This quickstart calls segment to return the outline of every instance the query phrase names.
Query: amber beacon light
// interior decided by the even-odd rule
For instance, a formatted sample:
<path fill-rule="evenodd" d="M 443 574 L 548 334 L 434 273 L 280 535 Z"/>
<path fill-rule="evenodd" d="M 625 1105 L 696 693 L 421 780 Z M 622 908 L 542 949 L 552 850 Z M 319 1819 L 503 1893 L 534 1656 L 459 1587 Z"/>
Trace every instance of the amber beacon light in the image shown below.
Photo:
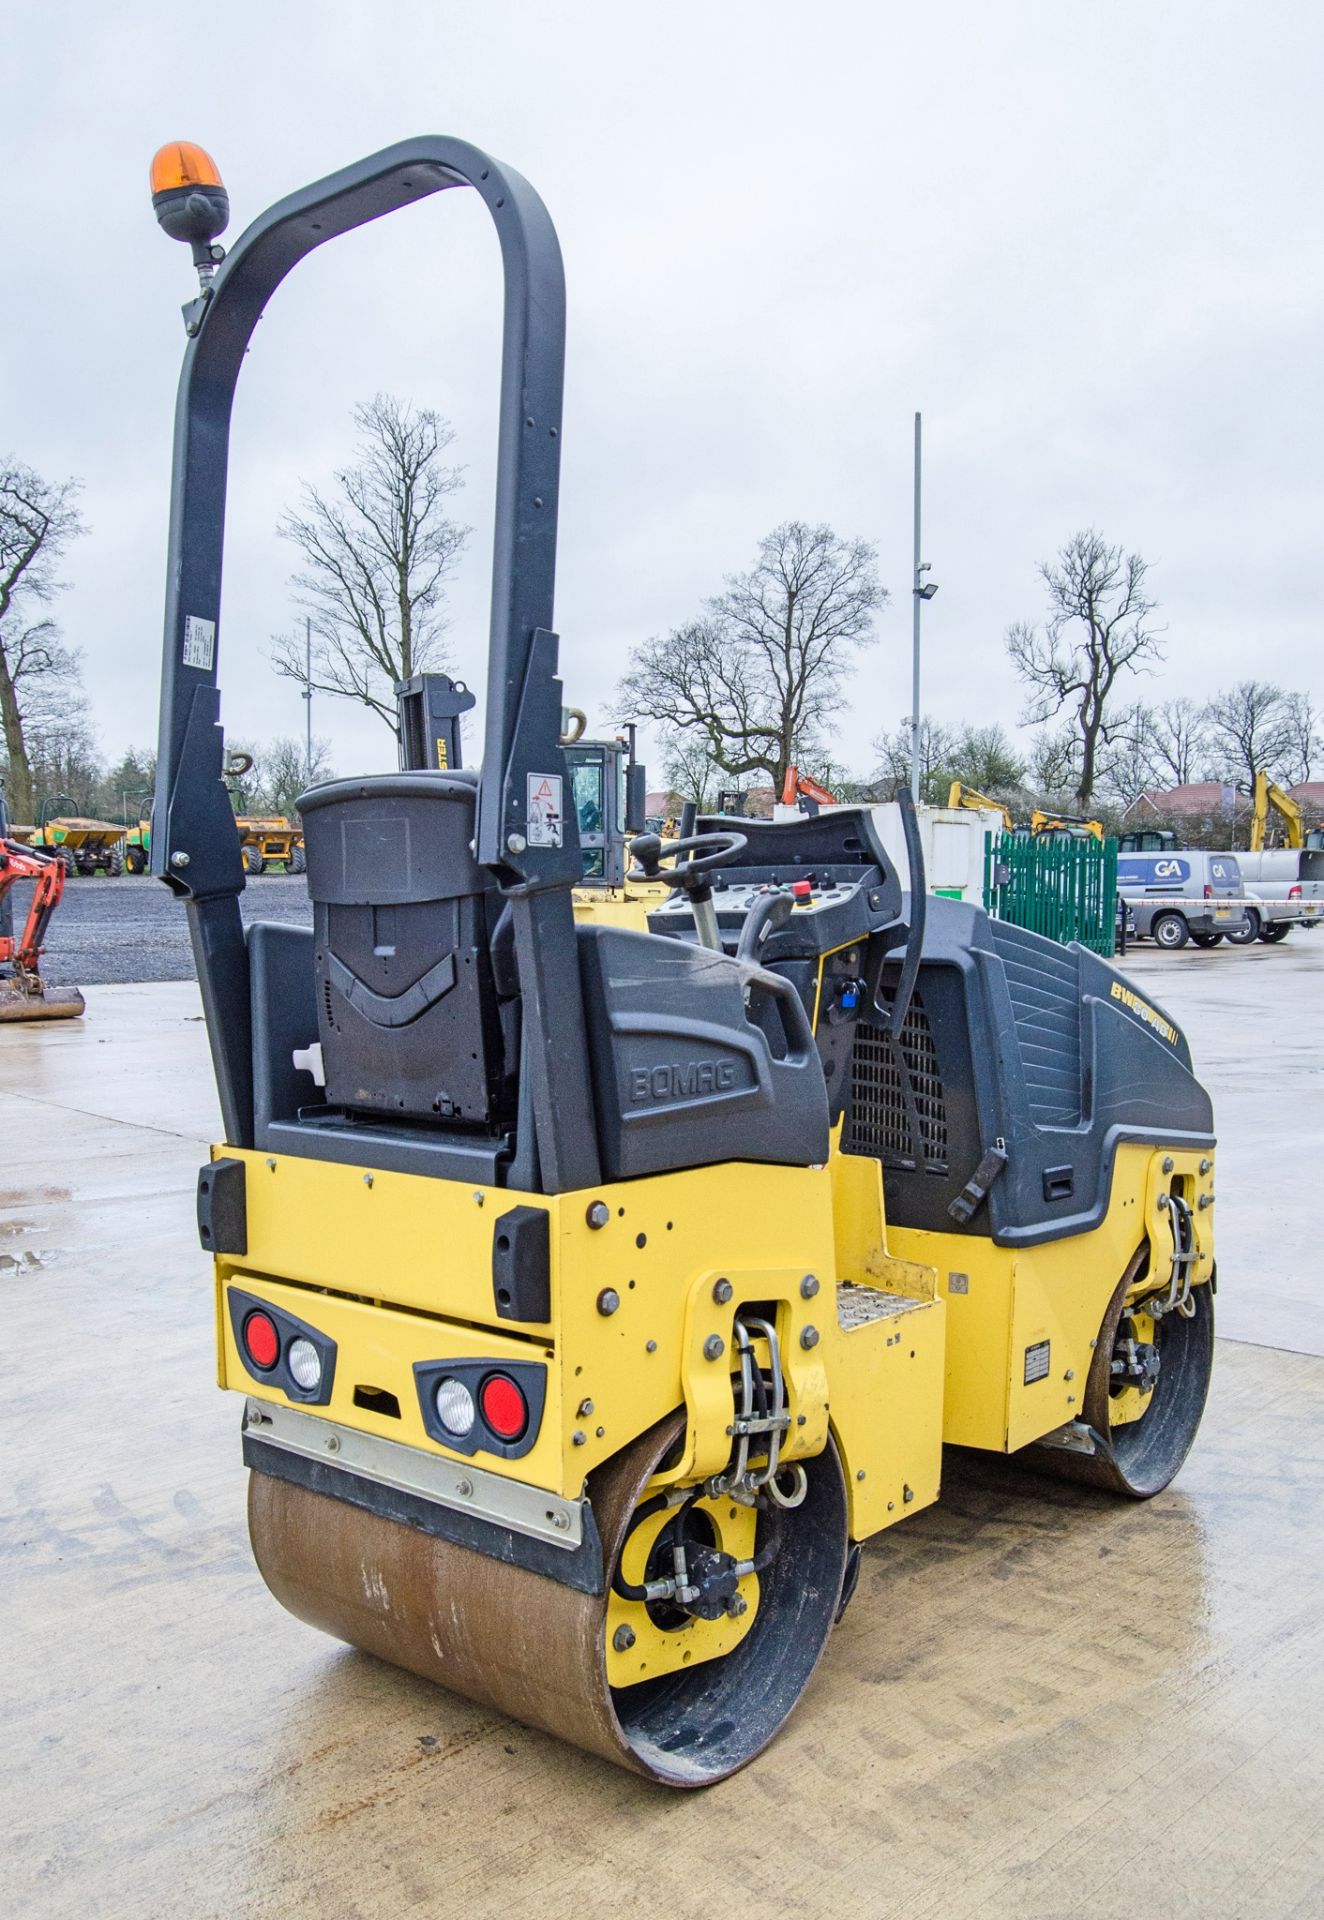
<path fill-rule="evenodd" d="M 173 141 L 161 146 L 151 162 L 150 177 L 153 205 L 160 226 L 172 238 L 190 245 L 202 288 L 206 292 L 216 265 L 224 256 L 223 249 L 213 243 L 229 221 L 229 199 L 215 162 L 201 146 L 185 141 Z"/>

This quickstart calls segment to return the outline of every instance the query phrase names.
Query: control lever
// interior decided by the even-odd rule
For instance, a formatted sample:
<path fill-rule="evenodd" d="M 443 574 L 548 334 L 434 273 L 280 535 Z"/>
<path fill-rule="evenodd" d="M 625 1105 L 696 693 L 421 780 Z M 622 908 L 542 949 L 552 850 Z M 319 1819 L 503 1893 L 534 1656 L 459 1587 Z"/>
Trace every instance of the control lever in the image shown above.
<path fill-rule="evenodd" d="M 749 911 L 740 932 L 736 953 L 736 959 L 754 961 L 760 943 L 765 936 L 780 929 L 791 917 L 795 901 L 788 890 L 779 888 L 759 896 Z"/>

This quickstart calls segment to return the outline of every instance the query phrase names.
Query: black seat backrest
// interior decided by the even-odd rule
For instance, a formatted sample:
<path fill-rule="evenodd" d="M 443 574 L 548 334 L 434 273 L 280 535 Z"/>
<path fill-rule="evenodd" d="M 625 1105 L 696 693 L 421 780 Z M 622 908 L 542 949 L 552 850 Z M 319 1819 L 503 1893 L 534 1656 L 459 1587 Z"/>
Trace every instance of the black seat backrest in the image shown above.
<path fill-rule="evenodd" d="M 301 797 L 309 890 L 313 905 L 317 1016 L 328 1104 L 355 1113 L 496 1129 L 514 1122 L 514 1007 L 503 1004 L 492 962 L 502 901 L 491 874 L 473 858 L 476 785 L 473 773 L 414 771 L 326 783 Z"/>

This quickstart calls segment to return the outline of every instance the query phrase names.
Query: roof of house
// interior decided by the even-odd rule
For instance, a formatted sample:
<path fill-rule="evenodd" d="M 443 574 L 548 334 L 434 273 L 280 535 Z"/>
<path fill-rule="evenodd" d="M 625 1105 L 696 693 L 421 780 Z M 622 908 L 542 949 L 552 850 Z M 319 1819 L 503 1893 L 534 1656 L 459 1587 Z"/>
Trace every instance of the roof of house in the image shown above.
<path fill-rule="evenodd" d="M 1238 805 L 1248 804 L 1232 785 L 1218 782 L 1185 783 L 1166 790 L 1148 789 L 1139 797 L 1159 814 L 1201 814 L 1235 810 Z"/>

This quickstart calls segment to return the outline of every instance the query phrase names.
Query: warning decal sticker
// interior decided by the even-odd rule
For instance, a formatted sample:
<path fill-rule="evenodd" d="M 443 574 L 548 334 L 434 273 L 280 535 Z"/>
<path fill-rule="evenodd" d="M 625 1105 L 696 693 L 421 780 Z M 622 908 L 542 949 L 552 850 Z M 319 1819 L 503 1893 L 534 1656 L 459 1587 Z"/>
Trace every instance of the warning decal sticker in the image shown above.
<path fill-rule="evenodd" d="M 191 615 L 185 617 L 182 656 L 183 665 L 210 672 L 214 662 L 216 622 Z"/>
<path fill-rule="evenodd" d="M 558 775 L 529 773 L 527 777 L 527 842 L 530 847 L 560 848 L 563 843 L 562 808 L 562 777 Z"/>

